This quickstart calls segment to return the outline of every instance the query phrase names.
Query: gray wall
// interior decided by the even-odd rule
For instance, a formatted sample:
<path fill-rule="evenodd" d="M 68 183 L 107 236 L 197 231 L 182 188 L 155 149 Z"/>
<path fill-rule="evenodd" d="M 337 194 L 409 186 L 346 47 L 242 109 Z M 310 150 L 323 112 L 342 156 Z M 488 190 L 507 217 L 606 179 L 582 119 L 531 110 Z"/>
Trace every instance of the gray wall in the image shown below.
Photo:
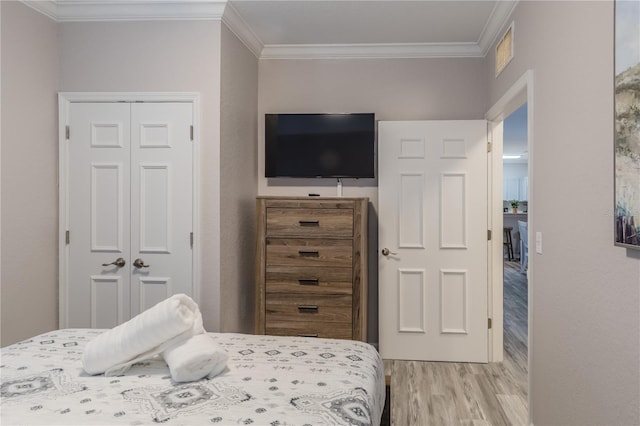
<path fill-rule="evenodd" d="M 488 55 L 486 63 L 492 105 L 528 69 L 534 70 L 533 128 L 533 149 L 531 154 L 533 203 L 530 207 L 530 219 L 534 232 L 543 232 L 543 254 L 532 254 L 532 342 L 531 373 L 533 421 L 535 425 L 640 425 L 640 253 L 613 246 L 613 2 L 541 2 L 521 1 L 512 17 L 515 22 L 515 58 L 498 79 L 493 78 L 493 55 Z"/>
<path fill-rule="evenodd" d="M 253 262 L 248 260 L 253 252 L 254 201 L 257 190 L 256 162 L 257 60 L 226 28 L 223 43 L 220 21 L 103 22 L 57 23 L 18 2 L 2 2 L 2 50 L 3 126 L 2 235 L 2 302 L 3 346 L 58 326 L 57 240 L 58 236 L 57 175 L 57 91 L 125 91 L 199 92 L 201 96 L 200 137 L 201 306 L 206 328 L 213 331 L 221 330 L 223 320 L 227 331 L 250 331 L 253 320 Z M 225 99 L 221 100 L 221 47 L 225 45 Z M 221 282 L 227 283 L 225 309 L 221 309 Z M 28 321 L 21 321 L 26 306 L 34 307 Z M 225 129 L 220 126 L 220 114 L 225 113 Z M 220 249 L 223 230 L 225 251 Z M 224 184 L 220 181 L 223 169 L 225 174 Z M 226 144 L 221 145 L 221 131 Z M 226 208 L 221 212 L 221 198 Z"/>
<path fill-rule="evenodd" d="M 283 112 L 375 112 L 377 120 L 460 119 L 482 119 L 487 108 L 486 68 L 482 59 L 395 59 L 391 60 L 261 60 L 259 67 L 258 149 L 258 174 L 260 195 L 306 195 L 311 192 L 326 196 L 336 196 L 336 182 L 330 179 L 264 179 L 264 114 Z M 377 179 L 344 179 L 343 195 L 353 197 L 368 197 L 371 201 L 369 212 L 369 309 L 368 341 L 378 342 L 377 234 Z"/>
<path fill-rule="evenodd" d="M 1 220 L 1 347 L 32 336 L 58 327 L 58 270 L 57 243 L 58 239 L 57 190 L 57 113 L 58 53 L 57 28 L 55 22 L 18 2 L 0 2 L 1 14 L 1 60 L 2 110 Z"/>
<path fill-rule="evenodd" d="M 222 224 L 220 234 L 220 263 L 221 277 L 220 300 L 225 301 L 220 305 L 221 330 L 227 332 L 253 332 L 255 301 L 254 297 L 255 289 L 254 261 L 256 220 L 255 215 L 255 197 L 257 193 L 257 118 L 258 92 L 258 60 L 224 24 L 221 35 L 221 89 L 220 188 L 220 216 Z"/>

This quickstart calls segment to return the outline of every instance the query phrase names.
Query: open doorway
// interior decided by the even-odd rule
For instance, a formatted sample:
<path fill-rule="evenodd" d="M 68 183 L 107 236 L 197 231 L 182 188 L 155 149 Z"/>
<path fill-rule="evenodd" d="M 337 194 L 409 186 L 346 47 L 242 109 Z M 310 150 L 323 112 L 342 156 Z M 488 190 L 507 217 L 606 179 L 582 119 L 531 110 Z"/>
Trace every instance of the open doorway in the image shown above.
<path fill-rule="evenodd" d="M 528 158 L 527 119 L 528 107 L 526 101 L 503 120 L 502 184 L 503 192 L 503 325 L 504 368 L 518 381 L 526 383 L 528 368 L 528 282 L 526 273 L 528 268 L 528 189 L 529 163 Z M 526 402 L 528 397 L 524 388 L 520 397 Z"/>
<path fill-rule="evenodd" d="M 529 374 L 531 363 L 532 344 L 530 338 L 532 331 L 530 314 L 533 302 L 531 289 L 534 285 L 535 257 L 524 256 L 525 252 L 520 243 L 524 237 L 528 242 L 535 226 L 532 214 L 535 209 L 532 175 L 534 167 L 533 158 L 534 141 L 533 70 L 527 70 L 488 111 L 485 116 L 489 123 L 489 136 L 492 144 L 491 167 L 491 227 L 499 237 L 493 240 L 491 246 L 491 302 L 490 313 L 493 318 L 494 326 L 491 332 L 490 358 L 492 362 L 502 362 L 504 368 L 516 373 L 521 384 L 517 399 L 530 423 L 532 409 L 530 395 L 531 383 Z M 511 143 L 504 144 L 504 136 L 511 139 L 510 130 L 505 129 L 505 121 L 517 111 L 510 121 L 519 121 L 520 132 L 526 132 L 526 137 L 520 136 L 513 153 Z M 510 260 L 506 251 L 504 227 L 512 223 L 511 241 L 513 253 Z M 526 172 L 523 176 L 523 166 L 505 167 L 506 160 L 519 160 L 522 164 L 526 158 Z M 518 217 L 524 220 L 526 211 L 526 230 L 518 230 Z M 513 213 L 512 200 L 517 200 L 517 211 Z M 509 156 L 520 155 L 520 158 L 502 158 L 503 154 Z M 521 257 L 528 263 L 523 267 L 520 261 Z M 516 305 L 517 313 L 512 310 L 512 304 Z M 506 122 L 507 128 L 513 123 Z M 521 267 L 526 274 L 520 273 Z M 517 290 L 516 295 L 511 290 Z"/>
<path fill-rule="evenodd" d="M 528 153 L 527 130 L 527 104 L 524 103 L 503 120 L 503 151 L 502 155 L 503 177 L 503 195 L 504 257 L 506 261 L 520 261 L 521 272 L 526 272 L 528 258 L 523 252 L 522 248 L 527 245 L 526 235 L 521 235 L 526 228 L 519 228 L 527 223 L 528 211 Z"/>

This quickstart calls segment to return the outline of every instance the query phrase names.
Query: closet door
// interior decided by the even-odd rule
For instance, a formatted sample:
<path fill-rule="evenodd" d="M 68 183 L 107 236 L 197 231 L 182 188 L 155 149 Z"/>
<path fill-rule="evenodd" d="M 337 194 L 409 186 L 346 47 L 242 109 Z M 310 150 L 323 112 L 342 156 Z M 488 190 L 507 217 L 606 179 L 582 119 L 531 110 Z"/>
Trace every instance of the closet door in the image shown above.
<path fill-rule="evenodd" d="M 192 256 L 191 243 L 192 221 L 192 145 L 190 134 L 192 119 L 192 105 L 183 103 L 132 103 L 131 144 L 132 148 L 131 189 L 132 224 L 131 243 L 131 315 L 135 315 L 176 293 L 192 294 Z"/>
<path fill-rule="evenodd" d="M 67 300 L 67 327 L 110 328 L 130 318 L 130 157 L 130 103 L 73 103 L 70 107 L 70 133 L 68 142 L 69 166 L 68 174 L 69 244 Z"/>
<path fill-rule="evenodd" d="M 63 296 L 67 327 L 112 328 L 173 294 L 182 293 L 193 296 L 192 255 L 191 237 L 193 210 L 193 148 L 191 139 L 192 103 L 91 103 L 73 102 L 69 106 L 68 171 L 68 227 L 69 231 L 67 281 Z"/>

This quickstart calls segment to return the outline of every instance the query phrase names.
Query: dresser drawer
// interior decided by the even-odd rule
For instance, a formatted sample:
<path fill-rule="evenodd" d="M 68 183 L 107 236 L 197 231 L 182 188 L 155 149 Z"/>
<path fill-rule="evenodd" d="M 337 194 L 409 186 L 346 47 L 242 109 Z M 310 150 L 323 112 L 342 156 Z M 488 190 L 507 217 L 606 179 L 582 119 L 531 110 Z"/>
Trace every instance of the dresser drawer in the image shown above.
<path fill-rule="evenodd" d="M 352 240 L 337 240 L 321 239 L 267 238 L 266 243 L 266 266 L 317 266 L 352 267 Z"/>
<path fill-rule="evenodd" d="M 279 321 L 268 323 L 265 332 L 269 335 L 291 336 L 312 337 L 342 339 L 353 339 L 353 334 L 351 323 L 320 323 L 308 321 L 293 323 Z"/>
<path fill-rule="evenodd" d="M 350 209 L 322 209 L 300 208 L 296 209 L 288 208 L 267 208 L 266 221 L 266 236 L 281 236 L 285 237 L 290 236 L 313 237 L 351 237 L 353 234 L 353 211 Z"/>
<path fill-rule="evenodd" d="M 307 294 L 352 294 L 352 268 L 322 267 L 269 266 L 266 269 L 266 293 Z"/>
<path fill-rule="evenodd" d="M 267 328 L 273 326 L 272 322 L 285 322 L 291 326 L 295 323 L 301 322 L 324 323 L 343 323 L 351 327 L 352 321 L 352 297 L 349 295 L 316 295 L 310 296 L 293 294 L 289 295 L 267 293 L 266 298 L 266 320 Z"/>

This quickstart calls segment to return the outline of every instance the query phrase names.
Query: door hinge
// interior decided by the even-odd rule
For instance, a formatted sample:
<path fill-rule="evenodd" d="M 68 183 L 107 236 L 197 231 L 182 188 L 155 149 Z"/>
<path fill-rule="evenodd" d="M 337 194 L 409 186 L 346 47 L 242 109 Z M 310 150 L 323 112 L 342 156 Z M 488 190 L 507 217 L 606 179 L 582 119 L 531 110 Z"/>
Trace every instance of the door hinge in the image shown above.
<path fill-rule="evenodd" d="M 71 231 L 67 230 L 65 232 L 65 242 L 68 246 L 70 243 L 70 232 Z"/>
<path fill-rule="evenodd" d="M 194 127 L 192 124 L 190 127 L 190 140 L 193 141 L 194 139 Z"/>
<path fill-rule="evenodd" d="M 493 143 L 489 142 L 487 144 L 487 151 L 488 153 L 492 152 L 492 144 Z"/>
<path fill-rule="evenodd" d="M 487 239 L 490 241 L 492 238 L 492 232 L 491 230 L 487 230 Z"/>
<path fill-rule="evenodd" d="M 194 240 L 194 236 L 192 231 L 190 234 L 190 247 L 193 248 Z"/>
<path fill-rule="evenodd" d="M 488 329 L 492 329 L 492 318 L 488 318 Z"/>
<path fill-rule="evenodd" d="M 65 128 L 65 136 L 66 140 L 70 140 L 70 127 L 68 124 Z"/>

